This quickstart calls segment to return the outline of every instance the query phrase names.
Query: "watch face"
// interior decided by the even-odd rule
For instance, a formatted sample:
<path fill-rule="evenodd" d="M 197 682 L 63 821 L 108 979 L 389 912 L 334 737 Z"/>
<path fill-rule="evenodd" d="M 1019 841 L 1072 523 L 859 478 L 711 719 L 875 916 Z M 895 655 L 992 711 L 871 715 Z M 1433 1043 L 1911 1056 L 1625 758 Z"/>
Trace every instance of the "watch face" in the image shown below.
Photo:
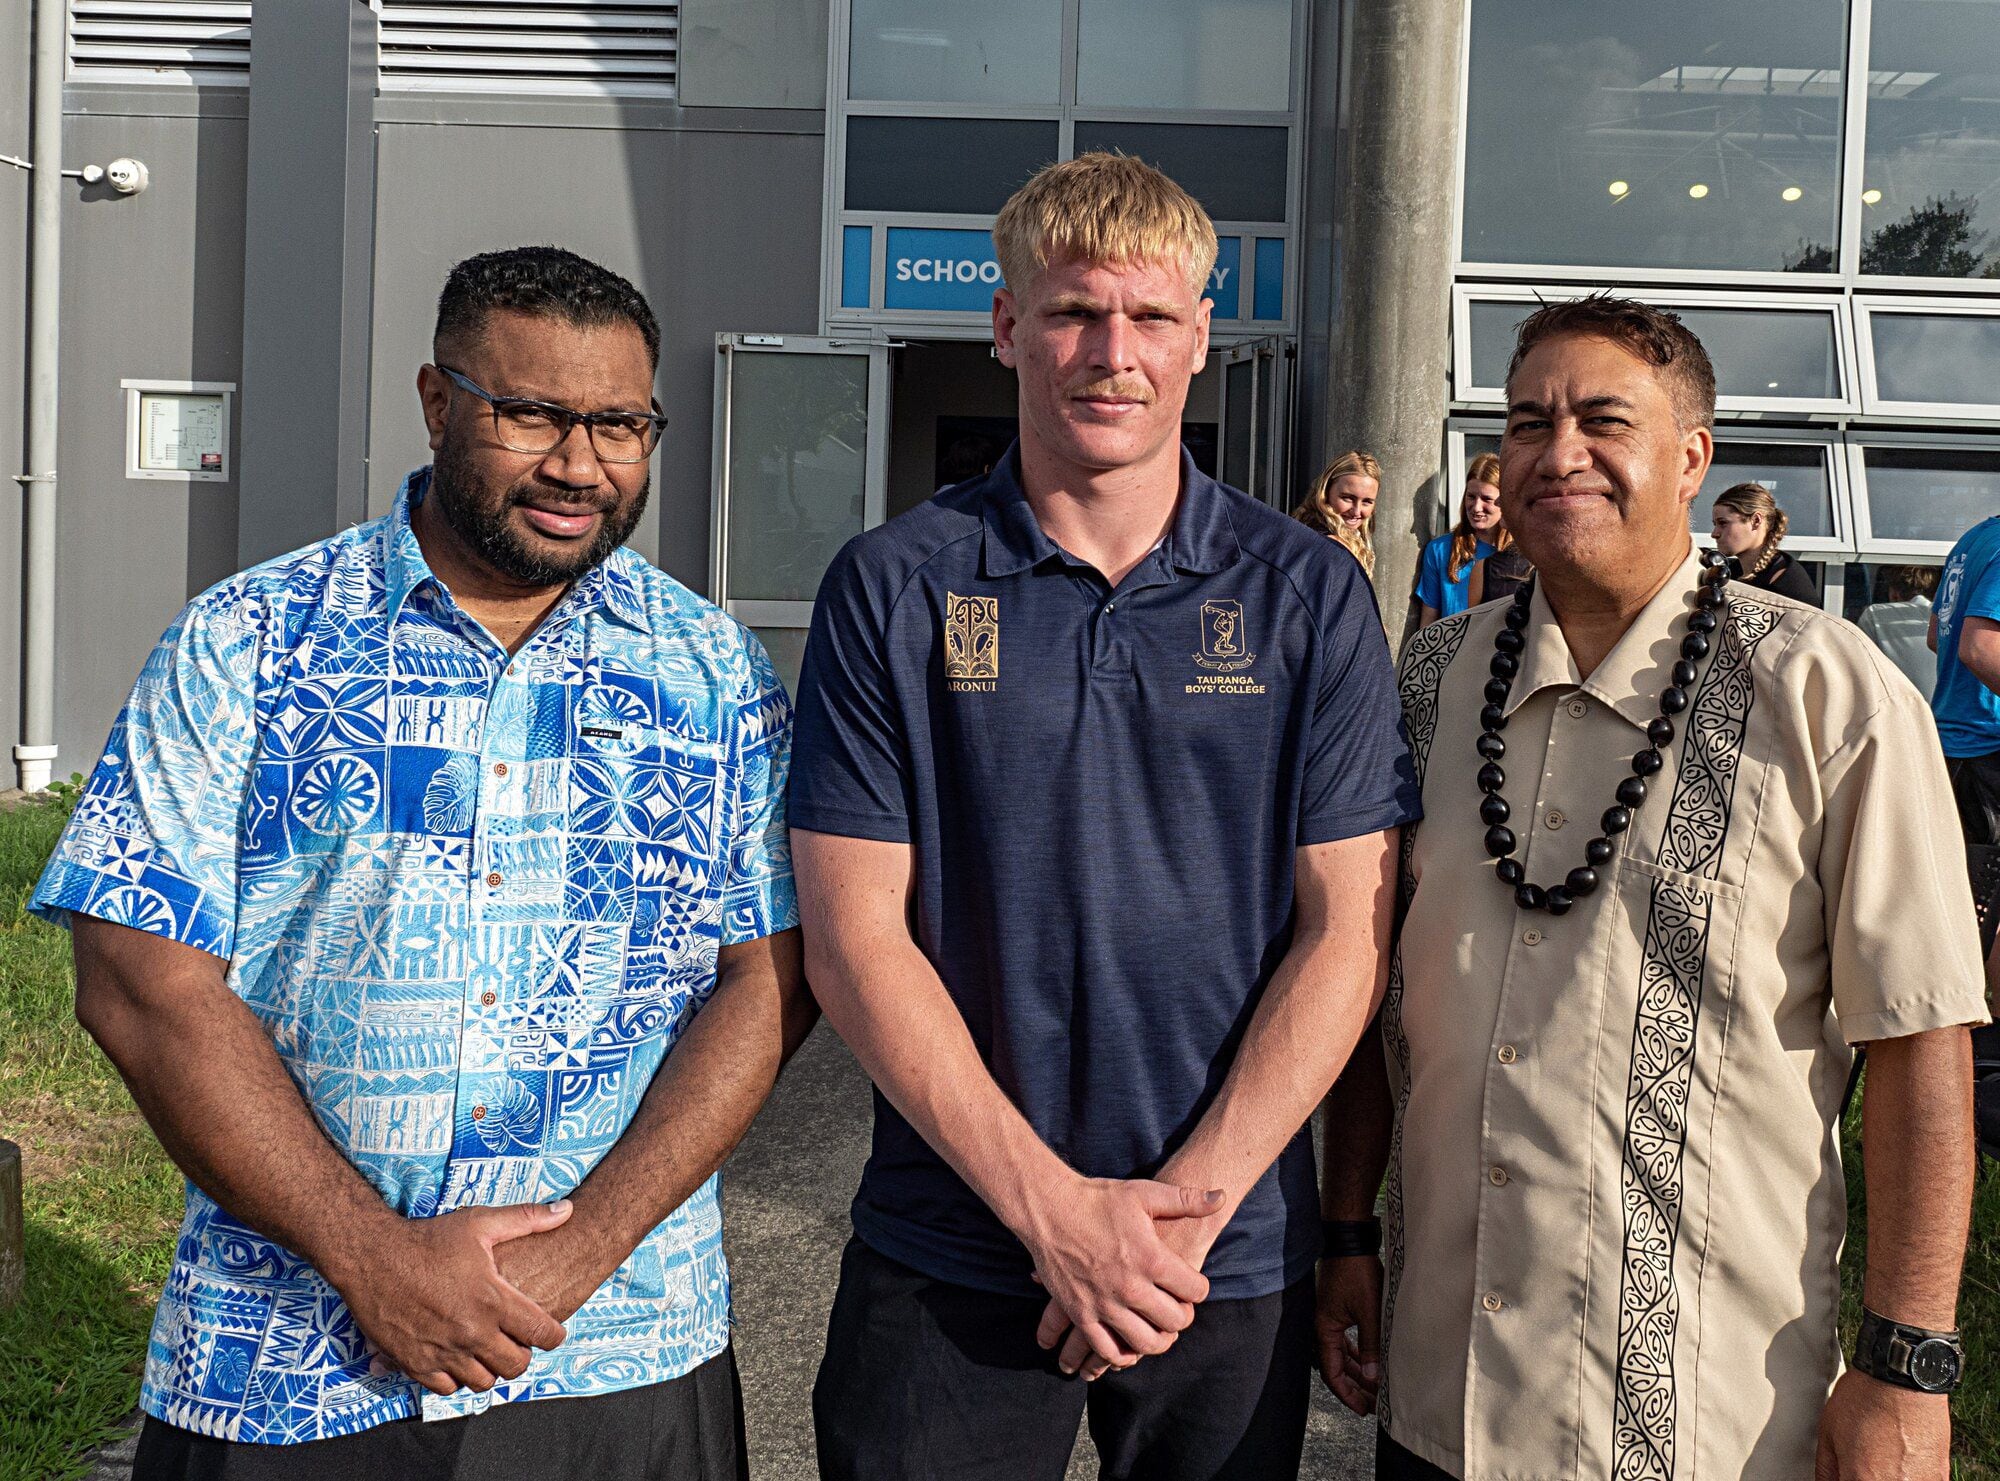
<path fill-rule="evenodd" d="M 1959 1377 L 1961 1361 L 1958 1353 L 1950 1343 L 1933 1337 L 1918 1343 L 1911 1351 L 1908 1368 L 1912 1380 L 1925 1390 L 1936 1392 L 1951 1388 Z"/>

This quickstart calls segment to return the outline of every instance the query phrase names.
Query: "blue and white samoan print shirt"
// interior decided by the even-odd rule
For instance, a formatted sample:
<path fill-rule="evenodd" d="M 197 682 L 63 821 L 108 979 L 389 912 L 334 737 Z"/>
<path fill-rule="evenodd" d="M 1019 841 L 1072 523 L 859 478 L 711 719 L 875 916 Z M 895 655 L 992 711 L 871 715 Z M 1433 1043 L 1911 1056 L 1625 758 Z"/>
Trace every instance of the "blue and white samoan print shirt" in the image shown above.
<path fill-rule="evenodd" d="M 408 519 L 429 484 L 427 469 L 407 479 L 390 515 L 222 582 L 186 608 L 147 661 L 37 891 L 33 908 L 60 924 L 76 911 L 176 939 L 229 960 L 228 982 L 259 1017 L 326 1135 L 402 1215 L 565 1196 L 625 1131 L 664 1056 L 715 987 L 718 945 L 755 939 L 797 924 L 783 805 L 791 724 L 788 700 L 760 644 L 733 620 L 624 548 L 580 580 L 512 660 L 430 573 Z M 609 1392 L 678 1377 L 719 1353 L 728 1339 L 729 1291 L 714 1178 L 652 1233 L 569 1322 L 567 1341 L 490 1394 L 438 1399 L 402 1377 L 370 1378 L 363 1337 L 336 1293 L 306 1262 L 233 1219 L 193 1185 L 146 1361 L 141 1406 L 164 1422 L 227 1441 L 294 1443 L 333 1437 L 412 1415 L 443 1419 L 505 1401 Z"/>

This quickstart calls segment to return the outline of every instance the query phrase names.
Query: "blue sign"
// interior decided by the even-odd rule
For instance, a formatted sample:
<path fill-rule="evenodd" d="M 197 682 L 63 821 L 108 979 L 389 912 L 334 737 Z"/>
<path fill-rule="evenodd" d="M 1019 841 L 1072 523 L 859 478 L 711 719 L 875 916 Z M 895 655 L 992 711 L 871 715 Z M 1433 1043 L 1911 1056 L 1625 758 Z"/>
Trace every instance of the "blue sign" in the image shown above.
<path fill-rule="evenodd" d="M 979 313 L 990 311 L 994 292 L 1005 286 L 989 232 L 970 229 L 890 227 L 887 232 L 884 308 Z M 1206 295 L 1215 301 L 1214 318 L 1232 320 L 1240 317 L 1242 238 L 1230 236 L 1219 240 L 1217 262 L 1209 277 Z M 850 306 L 857 264 L 865 261 L 860 237 L 844 242 L 843 306 Z M 847 232 L 862 233 L 866 228 L 849 228 Z"/>
<path fill-rule="evenodd" d="M 994 292 L 1004 284 L 989 232 L 979 230 L 890 227 L 888 231 L 884 308 L 986 313 L 990 310 Z"/>

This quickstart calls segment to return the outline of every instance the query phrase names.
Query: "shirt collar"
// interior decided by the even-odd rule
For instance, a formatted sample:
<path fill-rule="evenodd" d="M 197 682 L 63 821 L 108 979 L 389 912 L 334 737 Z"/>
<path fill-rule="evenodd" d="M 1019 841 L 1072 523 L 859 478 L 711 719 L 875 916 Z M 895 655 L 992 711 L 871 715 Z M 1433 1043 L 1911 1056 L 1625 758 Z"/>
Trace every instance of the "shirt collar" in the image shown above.
<path fill-rule="evenodd" d="M 1672 664 L 1679 655 L 1677 625 L 1689 610 L 1701 570 L 1698 551 L 1691 549 L 1679 567 L 1641 611 L 1588 678 L 1581 676 L 1540 583 L 1536 583 L 1521 665 L 1504 710 L 1509 716 L 1539 689 L 1552 686 L 1580 688 L 1643 731 L 1659 714 L 1659 696 L 1670 681 Z"/>
<path fill-rule="evenodd" d="M 393 621 L 411 594 L 427 584 L 445 589 L 429 566 L 411 523 L 411 513 L 428 493 L 432 475 L 430 466 L 408 474 L 398 491 L 386 528 L 385 583 L 389 619 Z M 652 631 L 646 608 L 629 568 L 638 558 L 622 545 L 603 562 L 578 579 L 562 605 L 573 613 L 597 606 L 628 626 L 643 631 Z"/>
<path fill-rule="evenodd" d="M 1071 559 L 1042 529 L 1020 483 L 1018 440 L 987 476 L 982 497 L 982 570 L 987 577 L 1005 577 L 1030 568 L 1052 557 Z M 1223 486 L 1199 470 L 1184 446 L 1181 453 L 1180 492 L 1174 523 L 1164 543 L 1163 558 L 1166 565 L 1205 575 L 1233 565 L 1240 553 Z"/>

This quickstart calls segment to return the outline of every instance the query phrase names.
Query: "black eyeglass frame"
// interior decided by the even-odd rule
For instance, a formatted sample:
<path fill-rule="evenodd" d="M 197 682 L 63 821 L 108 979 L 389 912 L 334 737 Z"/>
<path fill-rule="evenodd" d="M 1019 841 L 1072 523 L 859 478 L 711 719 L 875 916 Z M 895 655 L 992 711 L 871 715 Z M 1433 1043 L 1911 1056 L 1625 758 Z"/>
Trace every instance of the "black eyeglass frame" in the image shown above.
<path fill-rule="evenodd" d="M 442 364 L 434 364 L 435 368 L 463 389 L 487 403 L 494 423 L 494 434 L 509 450 L 527 455 L 546 454 L 561 446 L 576 425 L 584 425 L 593 453 L 601 461 L 630 466 L 647 461 L 658 446 L 668 422 L 654 400 L 651 412 L 583 412 L 554 403 L 528 398 L 495 395 L 481 387 L 462 373 Z M 519 448 L 508 442 L 499 424 L 503 411 L 515 407 L 531 408 L 550 415 L 553 426 L 559 428 L 558 435 L 544 448 Z M 640 456 L 630 459 L 607 456 L 595 441 L 594 431 L 597 426 L 616 422 L 642 420 L 651 424 L 650 438 Z"/>

